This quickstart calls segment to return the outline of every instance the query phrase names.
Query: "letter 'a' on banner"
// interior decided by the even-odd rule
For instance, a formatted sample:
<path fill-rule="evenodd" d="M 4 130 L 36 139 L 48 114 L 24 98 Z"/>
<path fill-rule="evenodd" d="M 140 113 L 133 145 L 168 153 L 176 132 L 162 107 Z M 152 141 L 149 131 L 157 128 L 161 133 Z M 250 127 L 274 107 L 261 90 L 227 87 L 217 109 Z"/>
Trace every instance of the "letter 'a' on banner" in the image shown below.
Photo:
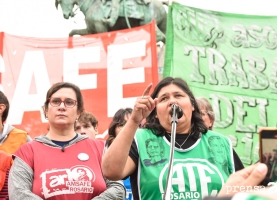
<path fill-rule="evenodd" d="M 155 21 L 150 24 L 134 28 L 99 34 L 95 34 L 78 37 L 58 38 L 31 38 L 11 35 L 6 33 L 0 34 L 0 43 L 3 47 L 3 51 L 0 55 L 0 72 L 1 78 L 0 85 L 10 101 L 10 109 L 7 123 L 13 125 L 18 128 L 25 130 L 33 137 L 46 133 L 49 125 L 42 112 L 47 90 L 55 83 L 62 81 L 72 82 L 80 87 L 84 98 L 85 110 L 94 114 L 99 122 L 99 127 L 100 139 L 106 139 L 106 135 L 109 124 L 116 111 L 121 108 L 132 107 L 137 97 L 141 96 L 144 90 L 150 83 L 157 84 L 158 78 L 156 45 L 155 26 Z"/>
<path fill-rule="evenodd" d="M 214 130 L 229 137 L 234 148 L 245 165 L 249 165 L 259 160 L 258 149 L 259 151 L 258 136 L 258 131 L 260 127 L 275 127 L 277 123 L 276 113 L 277 103 L 277 56 L 276 52 L 277 46 L 277 16 L 260 16 L 226 13 L 200 9 L 191 7 L 173 1 L 168 9 L 166 50 L 164 71 L 163 76 L 181 77 L 186 80 L 196 97 L 199 96 L 207 98 L 213 106 L 215 117 Z"/>

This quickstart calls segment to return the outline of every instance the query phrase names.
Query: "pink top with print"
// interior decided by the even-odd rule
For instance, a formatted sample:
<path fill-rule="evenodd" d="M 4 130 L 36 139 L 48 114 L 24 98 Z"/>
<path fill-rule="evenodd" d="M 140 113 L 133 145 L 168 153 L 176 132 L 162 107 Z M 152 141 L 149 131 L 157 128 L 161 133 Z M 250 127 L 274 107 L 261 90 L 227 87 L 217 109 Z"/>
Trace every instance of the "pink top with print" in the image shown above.
<path fill-rule="evenodd" d="M 15 154 L 15 156 L 19 157 L 33 169 L 34 173 L 33 185 L 32 192 L 44 199 L 55 200 L 80 199 L 85 200 L 89 200 L 96 196 L 100 195 L 106 189 L 106 185 L 102 175 L 101 164 L 104 145 L 103 141 L 93 140 L 87 138 L 72 145 L 65 148 L 64 152 L 61 151 L 61 148 L 53 147 L 47 145 L 36 141 L 34 141 L 24 144 Z M 83 155 L 78 158 L 79 154 Z"/>

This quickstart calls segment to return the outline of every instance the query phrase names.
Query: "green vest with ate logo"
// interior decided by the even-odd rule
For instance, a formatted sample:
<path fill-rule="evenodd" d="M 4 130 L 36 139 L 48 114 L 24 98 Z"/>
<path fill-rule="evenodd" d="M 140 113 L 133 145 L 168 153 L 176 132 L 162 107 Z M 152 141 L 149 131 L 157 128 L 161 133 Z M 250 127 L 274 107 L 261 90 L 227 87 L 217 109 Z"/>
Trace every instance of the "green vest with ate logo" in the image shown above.
<path fill-rule="evenodd" d="M 230 141 L 223 135 L 210 131 L 206 132 L 208 133 L 202 135 L 194 145 L 187 149 L 182 150 L 175 147 L 173 165 L 172 186 L 171 199 L 201 199 L 208 195 L 214 196 L 218 193 L 230 174 L 234 172 L 233 153 Z M 163 195 L 166 190 L 166 181 L 168 172 L 168 168 L 170 149 L 170 144 L 165 137 L 155 136 L 149 129 L 139 129 L 135 136 L 139 154 L 138 173 L 138 188 L 141 200 L 154 200 L 163 199 Z"/>

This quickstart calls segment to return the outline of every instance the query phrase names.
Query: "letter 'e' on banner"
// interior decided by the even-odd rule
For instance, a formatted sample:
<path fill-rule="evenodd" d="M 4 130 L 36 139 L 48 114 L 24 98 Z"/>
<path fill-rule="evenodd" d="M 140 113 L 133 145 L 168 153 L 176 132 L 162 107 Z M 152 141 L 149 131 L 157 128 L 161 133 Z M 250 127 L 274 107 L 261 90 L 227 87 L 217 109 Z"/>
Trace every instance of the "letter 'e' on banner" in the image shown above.
<path fill-rule="evenodd" d="M 71 82 L 79 86 L 84 98 L 85 110 L 94 114 L 99 122 L 99 133 L 105 133 L 114 114 L 119 108 L 133 107 L 136 98 L 140 96 L 149 83 L 157 84 L 158 76 L 156 46 L 155 29 L 154 21 L 150 24 L 134 28 L 98 34 L 87 35 L 79 37 L 57 38 L 31 38 L 11 35 L 6 33 L 0 33 L 0 47 L 3 46 L 0 50 L 0 65 L 1 85 L 10 102 L 10 109 L 7 123 L 11 124 L 18 128 L 25 130 L 33 137 L 47 133 L 49 125 L 43 114 L 42 107 L 44 104 L 47 90 L 54 84 L 62 81 Z M 105 138 L 105 135 L 100 135 L 100 138 Z"/>

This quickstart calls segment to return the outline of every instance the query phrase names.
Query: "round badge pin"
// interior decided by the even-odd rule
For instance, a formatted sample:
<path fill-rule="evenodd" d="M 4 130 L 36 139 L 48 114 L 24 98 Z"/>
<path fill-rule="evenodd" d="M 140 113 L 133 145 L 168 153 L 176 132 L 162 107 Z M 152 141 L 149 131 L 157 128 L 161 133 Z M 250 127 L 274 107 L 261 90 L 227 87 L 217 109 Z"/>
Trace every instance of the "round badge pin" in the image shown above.
<path fill-rule="evenodd" d="M 82 161 L 87 161 L 89 159 L 89 155 L 85 153 L 82 153 L 78 154 L 78 159 Z"/>

